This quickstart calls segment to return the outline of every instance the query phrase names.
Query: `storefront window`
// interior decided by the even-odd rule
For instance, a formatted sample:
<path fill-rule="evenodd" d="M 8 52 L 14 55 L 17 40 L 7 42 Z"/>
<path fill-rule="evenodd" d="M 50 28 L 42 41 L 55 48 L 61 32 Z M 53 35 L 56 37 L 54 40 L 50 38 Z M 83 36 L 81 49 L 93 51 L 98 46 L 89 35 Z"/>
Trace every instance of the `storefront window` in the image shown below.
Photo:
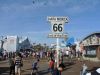
<path fill-rule="evenodd" d="M 88 55 L 93 56 L 91 55 L 95 56 L 96 54 L 96 47 L 88 46 L 90 47 L 87 47 L 86 51 L 86 55 Z"/>

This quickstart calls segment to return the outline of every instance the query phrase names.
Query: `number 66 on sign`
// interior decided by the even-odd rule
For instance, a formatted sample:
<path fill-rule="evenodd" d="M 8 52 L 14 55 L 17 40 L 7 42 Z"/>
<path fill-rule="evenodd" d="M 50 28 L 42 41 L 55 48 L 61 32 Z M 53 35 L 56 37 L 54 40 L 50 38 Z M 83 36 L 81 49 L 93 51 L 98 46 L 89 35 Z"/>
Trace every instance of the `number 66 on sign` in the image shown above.
<path fill-rule="evenodd" d="M 63 24 L 64 25 L 62 21 L 62 23 L 60 22 L 51 22 L 52 25 L 51 30 L 53 33 L 63 33 L 64 28 Z"/>

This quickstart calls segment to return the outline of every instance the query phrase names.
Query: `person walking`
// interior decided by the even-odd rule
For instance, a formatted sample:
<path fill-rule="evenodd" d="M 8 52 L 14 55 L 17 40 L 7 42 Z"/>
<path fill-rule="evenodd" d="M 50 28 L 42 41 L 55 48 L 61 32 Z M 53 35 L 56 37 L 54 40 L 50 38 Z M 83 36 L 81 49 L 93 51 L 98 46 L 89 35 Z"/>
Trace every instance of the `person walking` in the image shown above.
<path fill-rule="evenodd" d="M 54 75 L 54 60 L 52 59 L 50 59 L 49 64 L 49 69 L 51 73 L 51 75 Z"/>
<path fill-rule="evenodd" d="M 19 53 L 17 53 L 15 59 L 15 74 L 17 75 L 21 75 L 21 68 L 23 65 L 23 60 L 22 62 L 21 54 Z"/>
<path fill-rule="evenodd" d="M 11 75 L 13 72 L 13 75 L 15 75 L 15 68 L 14 59 L 10 57 L 9 58 L 9 66 L 10 70 L 9 75 Z"/>
<path fill-rule="evenodd" d="M 38 71 L 38 67 L 39 59 L 35 60 L 32 64 L 32 70 L 31 75 L 35 74 L 36 75 Z"/>
<path fill-rule="evenodd" d="M 53 52 L 51 52 L 50 55 L 50 59 L 53 59 Z"/>

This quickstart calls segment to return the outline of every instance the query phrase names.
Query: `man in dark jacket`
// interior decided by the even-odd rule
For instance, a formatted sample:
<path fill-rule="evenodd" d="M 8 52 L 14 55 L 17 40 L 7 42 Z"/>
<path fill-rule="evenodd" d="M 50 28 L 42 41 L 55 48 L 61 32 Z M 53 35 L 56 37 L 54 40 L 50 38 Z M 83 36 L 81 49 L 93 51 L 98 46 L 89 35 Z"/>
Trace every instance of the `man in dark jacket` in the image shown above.
<path fill-rule="evenodd" d="M 15 68 L 14 59 L 10 57 L 9 58 L 9 63 L 10 71 L 9 75 L 11 75 L 13 72 L 13 75 L 15 75 Z"/>

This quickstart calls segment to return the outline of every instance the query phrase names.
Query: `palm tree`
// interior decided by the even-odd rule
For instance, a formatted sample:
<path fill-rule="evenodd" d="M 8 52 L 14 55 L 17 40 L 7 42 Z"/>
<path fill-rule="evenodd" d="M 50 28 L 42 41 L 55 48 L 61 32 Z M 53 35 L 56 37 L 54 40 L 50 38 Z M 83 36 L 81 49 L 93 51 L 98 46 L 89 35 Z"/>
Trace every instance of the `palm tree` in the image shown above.
<path fill-rule="evenodd" d="M 46 51 L 46 47 L 47 45 L 48 44 L 44 43 L 44 47 L 43 45 L 45 51 Z"/>

